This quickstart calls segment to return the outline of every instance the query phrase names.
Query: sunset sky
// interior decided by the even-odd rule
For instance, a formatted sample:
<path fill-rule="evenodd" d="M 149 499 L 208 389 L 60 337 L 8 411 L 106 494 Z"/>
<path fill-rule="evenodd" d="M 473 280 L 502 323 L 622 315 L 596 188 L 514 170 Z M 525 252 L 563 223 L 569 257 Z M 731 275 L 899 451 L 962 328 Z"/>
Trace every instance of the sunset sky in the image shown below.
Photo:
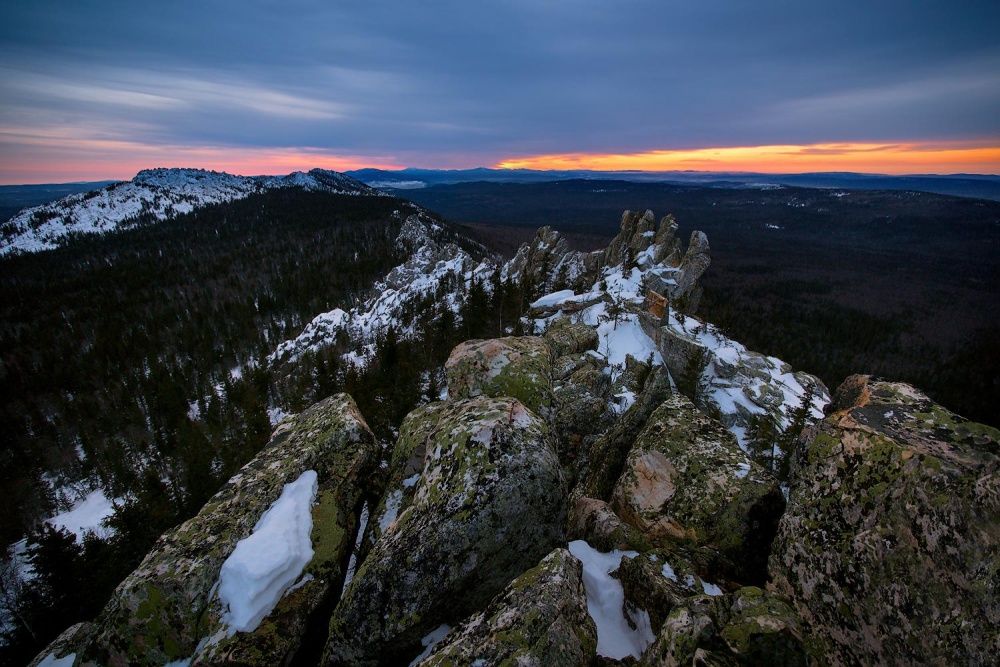
<path fill-rule="evenodd" d="M 510 167 L 613 170 L 854 171 L 885 173 L 1000 173 L 1000 1 L 865 0 L 860 2 L 619 0 L 509 0 L 493 2 L 278 0 L 140 2 L 45 0 L 6 0 L 0 8 L 0 184 L 129 179 L 141 168 L 185 165 L 243 174 L 284 173 L 297 169 Z"/>

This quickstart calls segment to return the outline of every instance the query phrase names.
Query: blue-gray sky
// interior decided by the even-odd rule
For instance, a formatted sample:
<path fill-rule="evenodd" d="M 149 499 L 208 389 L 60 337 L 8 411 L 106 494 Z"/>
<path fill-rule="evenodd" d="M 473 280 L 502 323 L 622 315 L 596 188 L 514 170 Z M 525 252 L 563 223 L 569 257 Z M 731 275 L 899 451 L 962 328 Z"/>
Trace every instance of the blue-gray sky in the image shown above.
<path fill-rule="evenodd" d="M 5 0 L 0 11 L 0 182 L 60 180 L 54 170 L 89 170 L 93 177 L 122 177 L 149 162 L 209 167 L 239 160 L 278 172 L 326 163 L 440 167 L 489 166 L 505 160 L 551 154 L 626 154 L 722 147 L 833 144 L 926 144 L 954 147 L 1000 147 L 1000 2 L 865 1 L 861 2 L 617 0 L 465 2 L 346 2 L 341 0 L 114 2 L 55 0 Z"/>

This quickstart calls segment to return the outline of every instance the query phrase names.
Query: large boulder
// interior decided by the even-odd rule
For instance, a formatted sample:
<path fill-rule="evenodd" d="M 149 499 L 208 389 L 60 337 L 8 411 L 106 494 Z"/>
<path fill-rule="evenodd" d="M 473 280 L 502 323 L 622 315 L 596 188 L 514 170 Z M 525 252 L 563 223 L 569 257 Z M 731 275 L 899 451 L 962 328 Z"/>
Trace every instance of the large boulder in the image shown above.
<path fill-rule="evenodd" d="M 549 349 L 541 337 L 508 337 L 499 339 L 467 341 L 455 347 L 445 365 L 450 399 L 472 398 L 478 396 L 498 397 L 507 396 L 515 398 L 544 419 L 550 415 L 552 403 L 552 371 Z"/>
<path fill-rule="evenodd" d="M 196 516 L 163 536 L 135 571 L 126 578 L 95 622 L 96 630 L 79 663 L 86 665 L 158 665 L 194 657 L 193 664 L 213 664 L 227 661 L 247 665 L 279 665 L 294 656 L 312 613 L 337 593 L 343 578 L 342 566 L 353 543 L 357 510 L 365 484 L 378 459 L 378 444 L 350 396 L 340 393 L 281 423 L 267 447 L 224 486 Z M 285 594 L 252 632 L 229 632 L 224 617 L 226 611 L 214 591 L 223 565 L 243 539 L 249 537 L 262 516 L 280 496 L 285 486 L 301 478 L 306 471 L 315 471 L 317 481 L 310 539 L 313 553 L 297 586 Z"/>
<path fill-rule="evenodd" d="M 776 590 L 792 598 L 832 665 L 865 664 L 993 665 L 1000 653 L 1000 513 L 1000 431 L 967 421 L 938 406 L 912 387 L 854 375 L 839 388 L 829 409 L 831 414 L 802 438 L 793 457 L 790 501 L 775 542 L 770 568 Z"/>
<path fill-rule="evenodd" d="M 581 562 L 564 549 L 557 549 L 544 558 L 540 564 L 518 577 L 481 612 L 477 613 L 449 633 L 428 658 L 420 663 L 421 667 L 498 667 L 502 665 L 536 665 L 540 667 L 583 667 L 590 665 L 596 654 L 597 641 L 596 626 L 588 612 L 582 577 L 583 571 Z"/>
<path fill-rule="evenodd" d="M 629 550 L 644 551 L 651 548 L 649 541 L 637 530 L 620 519 L 605 501 L 586 497 L 576 497 L 571 500 L 568 515 L 567 540 L 583 540 L 599 551 L 608 552 L 615 550 Z"/>
<path fill-rule="evenodd" d="M 562 356 L 586 352 L 590 350 L 597 350 L 600 339 L 595 328 L 579 323 L 574 323 L 570 318 L 559 318 L 552 324 L 544 334 L 544 338 L 550 349 L 553 358 L 557 359 Z"/>
<path fill-rule="evenodd" d="M 613 491 L 611 503 L 617 514 L 655 543 L 678 542 L 709 546 L 720 554 L 718 566 L 726 576 L 745 583 L 763 583 L 766 576 L 767 554 L 785 503 L 777 481 L 740 449 L 734 436 L 719 423 L 700 413 L 686 397 L 674 393 L 651 416 L 629 452 L 624 470 Z"/>
<path fill-rule="evenodd" d="M 446 404 L 424 428 L 426 461 L 411 504 L 388 526 L 356 573 L 334 613 L 324 665 L 390 664 L 411 659 L 420 651 L 420 638 L 443 623 L 453 624 L 481 608 L 515 578 L 565 540 L 566 486 L 546 424 L 516 399 L 479 397 Z"/>

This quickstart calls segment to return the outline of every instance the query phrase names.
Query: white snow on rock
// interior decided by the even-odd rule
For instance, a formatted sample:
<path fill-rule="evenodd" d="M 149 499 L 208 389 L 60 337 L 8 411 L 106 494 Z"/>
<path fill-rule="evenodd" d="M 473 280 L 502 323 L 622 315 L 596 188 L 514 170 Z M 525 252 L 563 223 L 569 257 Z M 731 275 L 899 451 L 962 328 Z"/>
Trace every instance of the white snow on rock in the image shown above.
<path fill-rule="evenodd" d="M 629 626 L 624 607 L 624 592 L 621 582 L 609 575 L 618 568 L 623 557 L 634 558 L 638 552 L 615 550 L 606 554 L 595 550 L 584 540 L 569 542 L 569 551 L 583 563 L 583 578 L 589 613 L 597 627 L 598 639 L 597 654 L 618 660 L 629 656 L 639 658 L 655 638 L 652 630 L 648 613 L 643 609 L 634 614 L 629 613 L 629 617 L 635 625 L 635 630 Z"/>
<path fill-rule="evenodd" d="M 791 412 L 802 404 L 807 391 L 806 383 L 819 381 L 803 373 L 795 373 L 788 364 L 779 359 L 750 351 L 744 345 L 725 336 L 713 325 L 671 310 L 667 325 L 674 335 L 688 340 L 705 349 L 709 354 L 708 362 L 701 376 L 703 401 L 715 408 L 729 430 L 734 433 L 742 447 L 746 447 L 746 427 L 751 416 L 769 413 L 775 416 L 780 428 L 787 428 L 791 420 Z M 809 405 L 810 415 L 814 420 L 824 417 L 823 408 L 831 399 L 823 384 L 814 384 L 815 392 Z"/>
<path fill-rule="evenodd" d="M 51 653 L 39 662 L 37 667 L 72 667 L 76 659 L 76 654 L 72 653 L 60 658 L 56 658 L 55 655 Z"/>
<path fill-rule="evenodd" d="M 50 518 L 46 521 L 57 528 L 63 528 L 75 534 L 77 542 L 82 543 L 84 532 L 91 531 L 100 534 L 110 532 L 103 525 L 103 521 L 114 512 L 114 504 L 104 494 L 101 490 L 97 489 L 91 492 L 68 511 Z"/>
<path fill-rule="evenodd" d="M 726 337 L 715 326 L 671 309 L 664 325 L 670 335 L 704 349 L 709 359 L 701 377 L 701 399 L 735 436 L 742 447 L 747 445 L 747 427 L 752 416 L 768 413 L 774 415 L 780 429 L 788 428 L 793 411 L 800 406 L 810 384 L 816 389 L 810 403 L 810 417 L 817 420 L 823 417 L 823 407 L 830 399 L 828 392 L 817 379 L 802 373 L 796 373 L 783 361 L 747 350 L 743 345 Z M 604 267 L 599 281 L 581 295 L 567 288 L 542 296 L 530 305 L 545 315 L 529 322 L 540 333 L 556 319 L 566 316 L 596 329 L 600 339 L 597 353 L 607 359 L 613 381 L 623 368 L 627 354 L 642 362 L 652 359 L 653 366 L 664 364 L 663 356 L 657 344 L 641 324 L 635 312 L 641 310 L 645 296 L 642 284 L 650 275 L 666 269 L 649 263 L 640 262 L 646 269 L 633 268 L 625 272 L 622 266 Z M 614 411 L 623 412 L 634 400 L 634 396 L 621 395 Z M 579 304 L 593 304 L 578 311 Z"/>
<path fill-rule="evenodd" d="M 161 169 L 141 170 L 132 181 L 116 183 L 94 191 L 74 194 L 44 205 L 27 208 L 0 226 L 0 256 L 14 252 L 35 252 L 55 248 L 70 234 L 102 233 L 125 227 L 147 216 L 162 221 L 207 205 L 232 201 L 271 189 L 294 187 L 344 194 L 378 196 L 385 194 L 338 172 L 316 169 L 307 173 L 295 172 L 286 176 L 267 176 L 247 177 L 197 169 Z"/>
<path fill-rule="evenodd" d="M 218 594 L 224 610 L 223 618 L 229 637 L 237 631 L 248 632 L 254 630 L 260 622 L 274 607 L 288 589 L 292 587 L 314 554 L 311 542 L 312 521 L 311 510 L 317 491 L 317 472 L 310 470 L 305 472 L 295 481 L 286 485 L 280 496 L 261 517 L 250 536 L 240 541 L 221 569 L 218 584 Z"/>
<path fill-rule="evenodd" d="M 451 628 L 448 624 L 443 624 L 432 631 L 422 638 L 421 643 L 424 648 L 423 652 L 411 661 L 408 667 L 414 667 L 430 655 L 434 649 L 446 636 Z"/>

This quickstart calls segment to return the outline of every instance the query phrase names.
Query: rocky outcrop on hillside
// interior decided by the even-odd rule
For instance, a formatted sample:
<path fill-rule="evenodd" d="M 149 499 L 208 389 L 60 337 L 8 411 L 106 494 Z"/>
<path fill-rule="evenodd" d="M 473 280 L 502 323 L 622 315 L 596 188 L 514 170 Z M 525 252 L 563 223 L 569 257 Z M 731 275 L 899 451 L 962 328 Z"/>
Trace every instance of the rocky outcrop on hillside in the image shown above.
<path fill-rule="evenodd" d="M 114 597 L 96 621 L 79 655 L 79 665 L 159 665 L 193 657 L 196 664 L 220 664 L 233 660 L 248 664 L 280 664 L 296 653 L 312 612 L 323 606 L 338 589 L 356 528 L 356 509 L 379 459 L 376 441 L 349 395 L 341 394 L 324 401 L 280 425 L 267 448 L 236 475 L 205 506 L 197 516 L 161 537 L 154 549 L 116 591 Z M 240 543 L 251 537 L 286 486 L 310 472 L 314 474 L 316 487 L 311 500 L 311 528 L 307 532 L 312 553 L 306 553 L 298 572 L 288 572 L 295 587 L 282 597 L 268 588 L 270 572 L 247 572 L 241 580 L 247 593 L 256 592 L 259 598 L 248 603 L 265 605 L 269 596 L 274 598 L 270 612 L 253 629 L 233 632 L 231 616 L 216 594 L 225 565 Z M 278 569 L 292 561 L 278 557 L 260 563 Z M 271 550 L 285 547 L 271 544 Z"/>
<path fill-rule="evenodd" d="M 280 343 L 268 358 L 270 365 L 293 364 L 305 354 L 342 340 L 350 347 L 344 359 L 355 366 L 364 367 L 373 355 L 377 341 L 391 326 L 402 339 L 415 335 L 414 321 L 417 307 L 425 299 L 439 295 L 450 308 L 457 310 L 474 282 L 489 285 L 488 279 L 497 268 L 495 259 L 488 256 L 478 263 L 471 254 L 455 243 L 447 240 L 449 236 L 446 230 L 427 215 L 420 213 L 408 217 L 404 222 L 396 241 L 397 250 L 407 258 L 403 263 L 393 268 L 385 278 L 375 284 L 369 297 L 349 311 L 338 308 L 316 316 L 297 337 Z"/>
<path fill-rule="evenodd" d="M 39 659 L 63 659 L 65 665 L 466 665 L 718 665 L 989 664 L 1000 648 L 997 551 L 1000 547 L 1000 433 L 952 415 L 909 386 L 855 377 L 840 388 L 820 420 L 828 396 L 819 381 L 729 340 L 712 327 L 677 312 L 677 296 L 641 290 L 657 276 L 677 282 L 699 270 L 701 241 L 680 252 L 674 220 L 628 215 L 612 248 L 579 264 L 590 282 L 579 294 L 566 282 L 545 280 L 556 292 L 537 299 L 524 325 L 538 334 L 466 342 L 455 347 L 446 365 L 447 389 L 443 400 L 422 405 L 405 417 L 394 442 L 376 443 L 349 396 L 339 394 L 280 424 L 269 446 L 190 521 L 163 537 L 97 620 L 71 629 Z M 774 472 L 741 445 L 749 419 L 805 427 L 792 457 L 787 502 Z M 523 251 L 522 274 L 548 251 L 550 261 L 571 261 L 551 233 L 542 233 L 548 247 Z M 268 542 L 274 514 L 292 529 L 306 525 L 306 544 L 286 555 L 287 531 Z M 316 489 L 296 515 L 283 498 L 312 478 Z M 705 351 L 706 364 L 691 366 L 677 341 Z"/>
<path fill-rule="evenodd" d="M 831 665 L 868 664 L 994 665 L 1000 646 L 1000 558 L 1000 431 L 968 422 L 939 406 L 911 386 L 854 375 L 841 386 L 829 407 L 829 416 L 806 434 L 795 453 L 788 510 L 782 519 L 769 566 L 776 590 L 792 599 L 818 649 Z"/>
<path fill-rule="evenodd" d="M 529 291 L 536 297 L 561 290 L 584 292 L 602 278 L 605 269 L 624 266 L 628 272 L 634 268 L 643 273 L 649 289 L 668 297 L 673 305 L 684 312 L 694 313 L 701 298 L 701 289 L 697 282 L 710 263 L 709 243 L 704 233 L 697 231 L 692 233 L 687 251 L 682 254 L 681 241 L 675 237 L 678 226 L 672 215 L 663 218 L 657 226 L 652 210 L 641 213 L 626 210 L 622 215 L 619 232 L 605 250 L 586 253 L 572 250 L 558 232 L 549 227 L 540 228 L 532 243 L 523 245 L 513 259 L 505 265 L 501 275 L 502 279 L 531 286 Z M 587 299 L 581 299 L 571 305 L 589 304 Z M 599 295 L 591 295 L 592 302 Z"/>
<path fill-rule="evenodd" d="M 358 570 L 334 612 L 323 665 L 405 662 L 415 654 L 421 638 L 439 625 L 456 623 L 486 604 L 519 574 L 529 569 L 564 539 L 566 485 L 545 423 L 514 398 L 478 398 L 459 400 L 435 412 L 425 434 L 425 460 L 412 503 L 386 528 Z"/>

